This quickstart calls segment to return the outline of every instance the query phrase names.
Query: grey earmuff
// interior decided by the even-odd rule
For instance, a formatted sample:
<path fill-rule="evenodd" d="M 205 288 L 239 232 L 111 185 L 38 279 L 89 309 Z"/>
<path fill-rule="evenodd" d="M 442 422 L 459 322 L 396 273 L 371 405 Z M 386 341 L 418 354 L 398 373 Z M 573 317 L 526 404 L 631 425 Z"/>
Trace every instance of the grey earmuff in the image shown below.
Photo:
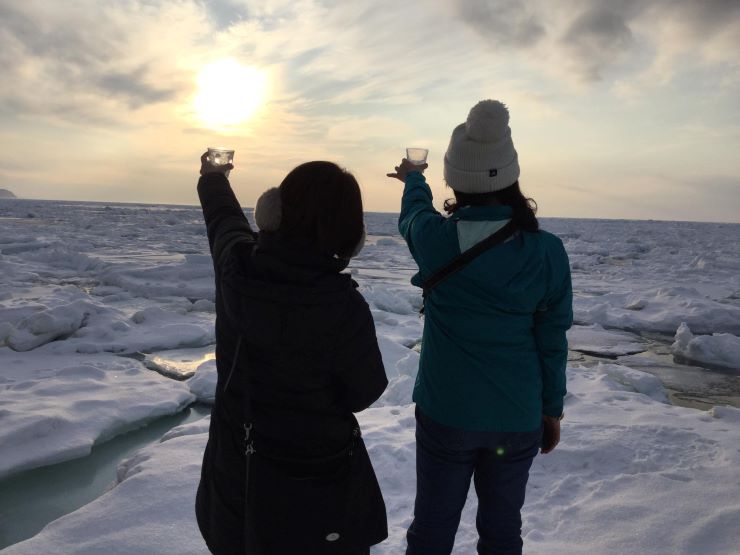
<path fill-rule="evenodd" d="M 255 208 L 254 214 L 256 223 L 260 230 L 267 231 L 276 231 L 280 228 L 282 210 L 280 192 L 279 188 L 273 187 L 264 192 L 258 199 Z"/>

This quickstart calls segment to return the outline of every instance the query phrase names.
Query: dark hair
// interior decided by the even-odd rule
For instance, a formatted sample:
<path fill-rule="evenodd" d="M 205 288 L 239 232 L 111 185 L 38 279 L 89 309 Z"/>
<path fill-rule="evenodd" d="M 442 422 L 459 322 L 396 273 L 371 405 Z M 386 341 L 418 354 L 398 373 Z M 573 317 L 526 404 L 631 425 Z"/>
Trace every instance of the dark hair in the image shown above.
<path fill-rule="evenodd" d="M 286 176 L 279 187 L 282 207 L 280 235 L 287 239 L 307 240 L 328 254 L 348 258 L 360 240 L 364 229 L 362 199 L 359 186 L 353 175 L 333 163 L 324 161 L 314 161 L 299 165 Z"/>
<path fill-rule="evenodd" d="M 455 213 L 460 207 L 470 205 L 484 205 L 497 203 L 503 205 L 512 206 L 512 220 L 518 229 L 536 233 L 539 229 L 539 224 L 536 217 L 537 205 L 534 199 L 525 197 L 520 190 L 519 181 L 510 186 L 498 191 L 477 194 L 454 191 L 455 199 L 447 199 L 444 203 L 444 210 L 449 214 Z"/>

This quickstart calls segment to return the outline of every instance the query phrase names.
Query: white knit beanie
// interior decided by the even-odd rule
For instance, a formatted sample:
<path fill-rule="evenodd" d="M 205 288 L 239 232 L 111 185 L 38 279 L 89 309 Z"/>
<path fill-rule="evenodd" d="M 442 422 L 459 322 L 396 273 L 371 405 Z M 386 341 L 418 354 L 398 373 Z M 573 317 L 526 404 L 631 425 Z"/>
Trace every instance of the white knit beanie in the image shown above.
<path fill-rule="evenodd" d="M 504 104 L 495 100 L 483 100 L 474 106 L 470 111 L 466 122 L 457 126 L 453 131 L 444 160 L 444 179 L 453 190 L 466 193 L 483 193 L 497 191 L 510 186 L 518 180 L 520 172 L 517 154 L 512 142 L 508 110 Z"/>

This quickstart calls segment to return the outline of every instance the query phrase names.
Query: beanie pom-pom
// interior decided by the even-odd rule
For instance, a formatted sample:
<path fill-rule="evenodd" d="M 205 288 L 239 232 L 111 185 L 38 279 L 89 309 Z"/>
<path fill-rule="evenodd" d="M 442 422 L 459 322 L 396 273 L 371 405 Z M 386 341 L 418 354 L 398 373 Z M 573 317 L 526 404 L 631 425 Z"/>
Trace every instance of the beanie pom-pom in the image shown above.
<path fill-rule="evenodd" d="M 466 123 L 466 133 L 468 137 L 477 142 L 494 142 L 502 139 L 508 135 L 509 113 L 504 103 L 494 100 L 484 100 L 477 103 L 470 111 Z"/>

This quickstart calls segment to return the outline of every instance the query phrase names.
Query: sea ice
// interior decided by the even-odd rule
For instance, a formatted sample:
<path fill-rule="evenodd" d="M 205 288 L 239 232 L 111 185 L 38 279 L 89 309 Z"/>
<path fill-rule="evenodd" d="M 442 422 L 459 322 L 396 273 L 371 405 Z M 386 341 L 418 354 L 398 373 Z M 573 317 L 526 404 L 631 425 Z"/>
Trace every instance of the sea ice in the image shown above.
<path fill-rule="evenodd" d="M 214 346 L 210 345 L 205 347 L 197 348 L 173 349 L 149 353 L 144 356 L 143 361 L 144 365 L 149 369 L 157 371 L 166 376 L 178 379 L 186 379 L 192 377 L 203 363 L 215 359 L 215 351 Z"/>
<path fill-rule="evenodd" d="M 686 323 L 682 322 L 676 333 L 672 349 L 676 361 L 709 365 L 736 370 L 740 370 L 740 337 L 727 333 L 717 333 L 710 335 L 694 335 Z"/>
<path fill-rule="evenodd" d="M 118 483 L 115 488 L 84 507 L 51 523 L 38 535 L 26 541 L 11 546 L 3 550 L 3 555 L 51 553 L 98 555 L 105 553 L 109 555 L 154 554 L 207 555 L 208 551 L 201 537 L 194 519 L 195 486 L 198 479 L 206 435 L 200 434 L 175 437 L 142 450 L 132 457 L 122 462 L 118 470 Z"/>
<path fill-rule="evenodd" d="M 642 387 L 636 373 L 629 378 L 630 388 L 622 385 L 629 369 L 572 367 L 568 372 L 570 393 L 568 397 L 561 445 L 550 455 L 539 455 L 533 464 L 523 515 L 523 533 L 526 553 L 548 555 L 607 553 L 647 553 L 658 555 L 706 553 L 731 555 L 740 540 L 740 532 L 733 524 L 740 516 L 734 489 L 726 486 L 736 481 L 740 454 L 734 446 L 740 442 L 737 409 L 716 410 L 714 414 L 668 405 L 634 390 L 639 388 L 654 394 L 652 387 Z M 8 555 L 62 552 L 71 555 L 90 555 L 99 553 L 208 554 L 196 527 L 193 505 L 209 418 L 175 428 L 159 443 L 146 448 L 119 465 L 118 484 L 104 496 L 47 526 L 40 534 L 3 552 Z M 387 504 L 390 538 L 370 551 L 374 555 L 395 555 L 405 548 L 405 533 L 413 515 L 415 447 L 413 405 L 407 403 L 370 408 L 357 416 Z M 457 537 L 454 555 L 467 555 L 475 551 L 475 491 L 471 488 Z M 403 352 L 384 348 L 385 359 Z"/>
<path fill-rule="evenodd" d="M 201 363 L 196 369 L 194 376 L 187 381 L 188 386 L 192 394 L 201 402 L 208 404 L 212 404 L 215 400 L 215 394 L 217 381 L 216 358 Z"/>
<path fill-rule="evenodd" d="M 692 287 L 659 287 L 647 289 L 642 289 L 638 292 L 615 292 L 586 298 L 576 297 L 574 304 L 574 318 L 577 323 L 597 323 L 605 327 L 672 334 L 682 322 L 686 322 L 693 328 L 702 333 L 722 332 L 740 334 L 740 306 L 724 303 L 708 298 Z"/>
<path fill-rule="evenodd" d="M 612 383 L 618 390 L 633 391 L 650 397 L 659 402 L 668 403 L 668 397 L 665 389 L 659 378 L 649 373 L 631 368 L 620 364 L 611 364 L 599 363 L 594 370 L 595 374 L 608 376 Z"/>
<path fill-rule="evenodd" d="M 648 348 L 635 335 L 619 331 L 606 330 L 597 323 L 590 326 L 583 326 L 575 325 L 567 332 L 569 349 L 587 354 L 593 354 L 597 356 L 615 357 L 644 352 Z"/>
<path fill-rule="evenodd" d="M 0 349 L 0 408 L 0 478 L 19 471 L 83 456 L 89 453 L 92 445 L 158 417 L 179 412 L 196 399 L 185 384 L 165 378 L 145 368 L 135 360 L 108 355 L 62 355 L 29 357 L 6 349 Z"/>
<path fill-rule="evenodd" d="M 522 519 L 526 553 L 549 555 L 584 553 L 734 554 L 740 542 L 740 512 L 735 485 L 740 464 L 740 410 L 720 405 L 706 412 L 669 405 L 660 380 L 629 365 L 629 361 L 651 361 L 649 356 L 629 357 L 660 339 L 643 340 L 648 331 L 672 336 L 684 321 L 673 350 L 700 363 L 737 365 L 736 342 L 740 327 L 740 226 L 728 224 L 542 219 L 542 226 L 562 237 L 572 265 L 576 325 L 569 335 L 571 347 L 602 356 L 619 356 L 619 363 L 569 367 L 562 443 L 552 454 L 535 458 Z M 203 359 L 214 349 L 214 275 L 199 207 L 113 205 L 12 200 L 0 204 L 0 475 L 86 454 L 92 444 L 158 416 L 175 412 L 196 399 L 212 403 L 216 381 L 215 361 Z M 50 524 L 34 538 L 7 548 L 2 554 L 207 554 L 194 521 L 193 504 L 209 419 L 176 428 L 120 465 L 117 485 L 98 500 Z M 423 323 L 417 314 L 422 295 L 408 280 L 417 269 L 396 229 L 395 215 L 367 213 L 368 244 L 349 269 L 370 305 L 390 383 L 380 400 L 358 416 L 388 507 L 390 538 L 371 553 L 394 555 L 404 550 L 405 532 L 413 516 L 415 452 L 413 390 Z M 453 553 L 463 555 L 475 552 L 475 492 L 471 489 Z M 167 367 L 192 378 L 176 382 L 145 368 L 138 358 L 162 372 Z"/>

